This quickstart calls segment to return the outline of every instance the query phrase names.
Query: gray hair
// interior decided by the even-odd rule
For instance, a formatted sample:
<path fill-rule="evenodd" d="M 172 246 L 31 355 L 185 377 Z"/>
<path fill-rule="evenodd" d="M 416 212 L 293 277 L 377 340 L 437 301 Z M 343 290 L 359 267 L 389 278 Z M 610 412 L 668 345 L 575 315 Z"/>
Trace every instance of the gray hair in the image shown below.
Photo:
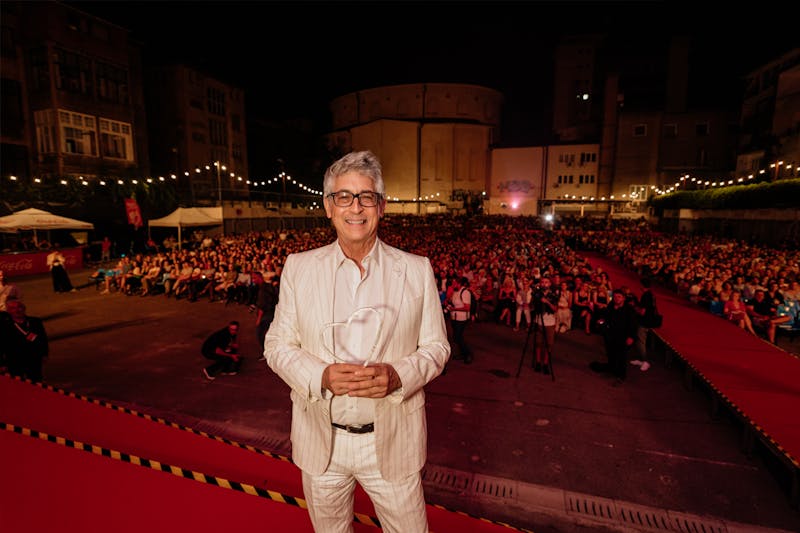
<path fill-rule="evenodd" d="M 356 172 L 371 179 L 374 183 L 375 191 L 384 196 L 385 187 L 382 175 L 382 169 L 381 164 L 377 157 L 370 151 L 359 151 L 349 153 L 333 163 L 325 172 L 323 184 L 323 193 L 325 197 L 334 191 L 332 190 L 335 179 L 340 176 L 349 172 Z"/>

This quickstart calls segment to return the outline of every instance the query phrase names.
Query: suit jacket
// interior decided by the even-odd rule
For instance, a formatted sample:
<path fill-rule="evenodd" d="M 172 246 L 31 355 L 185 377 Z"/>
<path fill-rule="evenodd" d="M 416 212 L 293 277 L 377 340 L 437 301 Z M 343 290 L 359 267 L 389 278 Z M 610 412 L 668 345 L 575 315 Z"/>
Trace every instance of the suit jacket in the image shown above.
<path fill-rule="evenodd" d="M 392 364 L 400 378 L 403 387 L 384 398 L 375 400 L 375 436 L 378 465 L 385 480 L 396 480 L 421 470 L 426 460 L 427 437 L 424 386 L 442 372 L 450 354 L 444 318 L 432 268 L 427 258 L 402 251 L 377 240 L 384 305 L 379 310 L 383 325 L 376 347 L 377 361 Z M 265 339 L 265 355 L 268 365 L 290 386 L 293 405 L 291 436 L 293 461 L 304 471 L 317 476 L 327 470 L 332 451 L 331 400 L 329 391 L 314 390 L 313 384 L 325 367 L 336 361 L 322 344 L 321 329 L 333 321 L 335 273 L 338 241 L 327 246 L 288 256 L 281 276 L 280 297 L 273 321 Z"/>

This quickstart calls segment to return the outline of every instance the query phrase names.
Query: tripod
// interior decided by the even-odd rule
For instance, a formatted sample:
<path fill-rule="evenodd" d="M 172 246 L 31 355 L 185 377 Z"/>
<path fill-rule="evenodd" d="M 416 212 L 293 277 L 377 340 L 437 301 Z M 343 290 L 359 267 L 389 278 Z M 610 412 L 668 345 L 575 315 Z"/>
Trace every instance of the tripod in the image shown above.
<path fill-rule="evenodd" d="M 543 313 L 539 310 L 534 309 L 532 314 L 533 318 L 528 326 L 526 338 L 520 357 L 516 377 L 519 377 L 529 343 L 532 347 L 532 361 L 531 366 L 535 368 L 536 360 L 536 355 L 540 348 L 538 343 L 540 342 L 539 337 L 541 333 L 542 350 L 544 350 L 547 356 L 547 362 L 543 368 L 547 368 L 552 380 L 555 381 L 555 377 L 552 365 L 552 355 L 550 343 L 548 341 L 543 319 Z"/>

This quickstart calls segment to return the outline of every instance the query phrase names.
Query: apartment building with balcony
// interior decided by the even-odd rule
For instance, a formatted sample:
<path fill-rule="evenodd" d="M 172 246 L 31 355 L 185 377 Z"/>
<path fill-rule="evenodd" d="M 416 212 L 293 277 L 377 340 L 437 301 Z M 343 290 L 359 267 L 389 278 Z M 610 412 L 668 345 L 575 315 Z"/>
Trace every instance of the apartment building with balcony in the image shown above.
<path fill-rule="evenodd" d="M 14 175 L 21 180 L 40 180 L 82 176 L 87 179 L 114 176 L 140 176 L 149 173 L 148 142 L 142 86 L 141 49 L 126 30 L 58 2 L 3 2 L 0 6 L 2 10 L 2 48 L 0 72 L 2 76 L 2 128 L 2 175 Z"/>

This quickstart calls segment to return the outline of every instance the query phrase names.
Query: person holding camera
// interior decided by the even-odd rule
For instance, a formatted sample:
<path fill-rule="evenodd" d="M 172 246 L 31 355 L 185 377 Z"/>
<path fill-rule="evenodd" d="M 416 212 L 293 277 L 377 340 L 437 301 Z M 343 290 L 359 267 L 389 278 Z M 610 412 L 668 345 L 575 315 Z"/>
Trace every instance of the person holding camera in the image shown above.
<path fill-rule="evenodd" d="M 637 337 L 637 321 L 634 309 L 626 300 L 626 293 L 621 289 L 613 289 L 612 300 L 607 310 L 603 332 L 607 363 L 593 362 L 590 366 L 595 372 L 610 372 L 615 378 L 614 386 L 620 386 L 626 378 L 628 353 L 632 348 Z"/>
<path fill-rule="evenodd" d="M 556 319 L 556 312 L 558 308 L 559 294 L 553 289 L 550 277 L 543 277 L 534 291 L 532 302 L 534 314 L 534 325 L 544 334 L 544 343 L 536 343 L 534 370 L 546 374 L 550 374 L 550 355 L 555 341 Z"/>

